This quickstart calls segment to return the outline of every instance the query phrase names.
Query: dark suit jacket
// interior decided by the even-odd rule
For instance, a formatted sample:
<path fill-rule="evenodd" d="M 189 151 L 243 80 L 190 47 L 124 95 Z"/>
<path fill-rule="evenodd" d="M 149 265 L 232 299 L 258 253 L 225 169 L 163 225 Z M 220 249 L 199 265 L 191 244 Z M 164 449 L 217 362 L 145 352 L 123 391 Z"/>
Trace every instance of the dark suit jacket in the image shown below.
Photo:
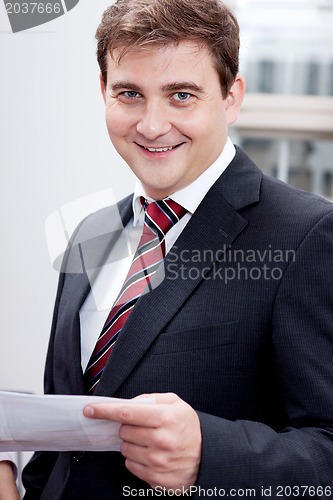
<path fill-rule="evenodd" d="M 322 498 L 320 487 L 333 486 L 333 204 L 265 176 L 238 147 L 234 160 L 209 191 L 165 260 L 165 279 L 151 292 L 141 297 L 125 326 L 113 350 L 97 390 L 97 395 L 130 398 L 145 392 L 174 392 L 190 404 L 200 415 L 203 441 L 201 466 L 197 484 L 203 489 L 222 488 L 228 493 L 233 489 L 255 489 L 256 498 L 262 498 L 261 487 L 271 487 L 271 498 L 283 497 L 285 492 L 277 487 L 313 486 L 316 490 L 300 491 L 301 498 Z M 79 227 L 64 262 L 56 302 L 46 366 L 45 385 L 47 393 L 84 394 L 80 359 L 79 310 L 89 291 L 89 282 L 84 271 L 102 264 L 121 228 L 117 207 L 110 207 L 90 216 Z M 122 498 L 123 486 L 142 488 L 147 486 L 126 471 L 121 453 L 45 453 L 36 453 L 24 472 L 26 499 L 69 499 L 90 500 Z M 132 215 L 130 196 L 118 205 L 124 225 Z"/>

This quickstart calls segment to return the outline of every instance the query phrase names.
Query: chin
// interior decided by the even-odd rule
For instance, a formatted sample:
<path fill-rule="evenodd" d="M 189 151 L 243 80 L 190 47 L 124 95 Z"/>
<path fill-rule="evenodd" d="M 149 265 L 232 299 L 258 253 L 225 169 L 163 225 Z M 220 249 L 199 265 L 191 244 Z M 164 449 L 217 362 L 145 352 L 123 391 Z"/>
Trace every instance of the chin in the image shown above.
<path fill-rule="evenodd" d="M 171 187 L 158 185 L 159 186 L 149 186 L 146 184 L 142 183 L 143 184 L 146 194 L 147 192 L 147 195 L 155 199 L 160 199 L 168 197 L 171 194 L 176 190 Z"/>

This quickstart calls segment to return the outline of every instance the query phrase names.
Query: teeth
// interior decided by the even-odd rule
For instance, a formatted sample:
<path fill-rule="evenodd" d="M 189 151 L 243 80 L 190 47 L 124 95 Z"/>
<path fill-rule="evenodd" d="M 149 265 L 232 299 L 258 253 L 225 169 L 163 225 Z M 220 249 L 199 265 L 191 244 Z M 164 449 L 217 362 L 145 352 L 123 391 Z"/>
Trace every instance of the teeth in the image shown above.
<path fill-rule="evenodd" d="M 144 148 L 150 152 L 164 152 L 169 151 L 173 149 L 173 147 L 157 148 L 150 148 L 146 147 Z"/>

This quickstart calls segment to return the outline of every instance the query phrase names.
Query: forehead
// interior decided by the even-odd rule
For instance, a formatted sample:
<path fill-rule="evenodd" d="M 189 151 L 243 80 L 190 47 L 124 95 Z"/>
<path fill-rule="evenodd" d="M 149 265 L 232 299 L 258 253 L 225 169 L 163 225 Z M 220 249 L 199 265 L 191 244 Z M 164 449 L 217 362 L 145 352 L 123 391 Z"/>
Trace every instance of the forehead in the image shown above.
<path fill-rule="evenodd" d="M 144 79 L 154 82 L 167 83 L 171 80 L 187 80 L 195 78 L 205 80 L 214 77 L 218 80 L 218 75 L 214 65 L 213 59 L 206 46 L 194 41 L 182 41 L 178 45 L 172 44 L 164 46 L 135 48 L 122 55 L 122 48 L 115 50 L 112 56 L 108 53 L 108 80 L 134 78 L 135 80 Z"/>

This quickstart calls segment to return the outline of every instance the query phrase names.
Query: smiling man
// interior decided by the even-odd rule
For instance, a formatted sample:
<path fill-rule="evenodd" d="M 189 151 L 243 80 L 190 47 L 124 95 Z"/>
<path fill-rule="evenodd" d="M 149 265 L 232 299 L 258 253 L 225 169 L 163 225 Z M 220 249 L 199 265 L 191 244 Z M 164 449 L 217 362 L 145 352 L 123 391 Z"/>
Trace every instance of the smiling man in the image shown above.
<path fill-rule="evenodd" d="M 199 45 L 196 41 L 186 40 L 174 45 L 170 45 L 143 50 L 133 50 L 127 53 L 119 60 L 119 50 L 115 50 L 113 57 L 108 53 L 106 84 L 102 79 L 102 90 L 106 105 L 106 119 L 110 137 L 115 147 L 141 181 L 147 195 L 157 199 L 164 198 L 187 186 L 215 162 L 220 155 L 227 140 L 227 126 L 235 121 L 243 96 L 245 85 L 242 77 L 237 75 L 228 93 L 227 99 L 223 96 L 218 74 L 214 66 L 214 60 L 207 47 Z"/>
<path fill-rule="evenodd" d="M 105 102 L 107 127 L 112 143 L 137 177 L 136 192 L 119 203 L 89 216 L 78 226 L 63 262 L 45 371 L 45 391 L 52 394 L 89 394 L 137 399 L 151 393 L 156 404 L 90 404 L 83 410 L 86 417 L 120 422 L 121 452 L 85 453 L 36 453 L 24 471 L 25 499 L 113 500 L 129 496 L 189 496 L 203 498 L 226 496 L 328 498 L 333 494 L 333 333 L 332 256 L 333 206 L 328 201 L 290 187 L 264 175 L 228 137 L 228 128 L 237 118 L 246 86 L 238 71 L 239 31 L 235 17 L 220 0 L 119 0 L 105 12 L 97 32 L 102 94 Z M 117 261 L 126 244 L 126 233 L 134 227 L 139 229 L 133 257 Z"/>

